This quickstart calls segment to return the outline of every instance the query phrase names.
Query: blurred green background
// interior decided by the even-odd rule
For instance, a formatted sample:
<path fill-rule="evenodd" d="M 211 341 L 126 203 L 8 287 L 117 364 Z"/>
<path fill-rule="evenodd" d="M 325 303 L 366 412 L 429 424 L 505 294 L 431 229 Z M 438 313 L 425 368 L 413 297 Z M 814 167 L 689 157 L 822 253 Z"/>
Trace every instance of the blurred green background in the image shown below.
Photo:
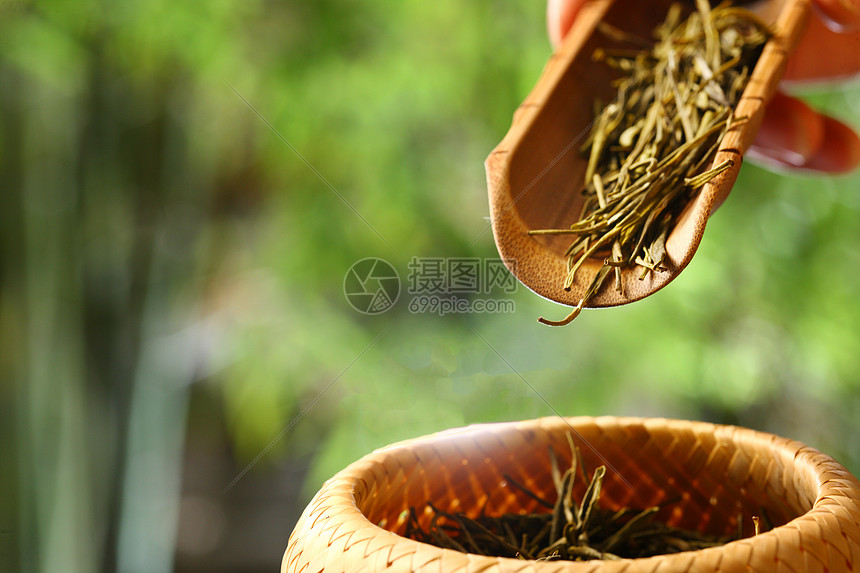
<path fill-rule="evenodd" d="M 821 178 L 776 174 L 746 164 L 730 199 L 713 218 L 695 260 L 677 281 L 650 299 L 622 308 L 587 312 L 566 330 L 541 327 L 536 316 L 562 317 L 567 311 L 518 287 L 515 313 L 435 316 L 408 312 L 406 292 L 390 312 L 368 317 L 350 308 L 342 286 L 349 265 L 367 256 L 387 259 L 405 280 L 412 257 L 497 257 L 488 226 L 483 159 L 507 131 L 513 111 L 535 82 L 549 53 L 542 1 L 226 0 L 130 0 L 125 2 L 0 0 L 0 488 L 0 571 L 276 571 L 297 516 L 322 481 L 374 447 L 457 425 L 561 414 L 669 416 L 740 424 L 805 441 L 860 474 L 860 176 Z M 860 88 L 854 83 L 811 93 L 809 101 L 860 127 Z"/>

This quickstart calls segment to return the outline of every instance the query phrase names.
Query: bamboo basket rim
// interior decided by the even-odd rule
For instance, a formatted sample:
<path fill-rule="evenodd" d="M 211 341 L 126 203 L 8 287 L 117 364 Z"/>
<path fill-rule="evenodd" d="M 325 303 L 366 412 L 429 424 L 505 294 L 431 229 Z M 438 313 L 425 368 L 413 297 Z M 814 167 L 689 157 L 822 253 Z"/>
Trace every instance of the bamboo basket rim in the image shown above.
<path fill-rule="evenodd" d="M 797 441 L 745 428 L 682 420 L 604 416 L 600 417 L 550 417 L 524 421 L 469 425 L 399 442 L 381 448 L 354 462 L 326 482 L 306 508 L 288 541 L 281 572 L 356 571 L 561 572 L 721 571 L 776 570 L 782 565 L 788 571 L 847 571 L 860 570 L 860 482 L 832 458 Z M 688 457 L 696 464 L 720 463 L 721 456 L 729 459 L 725 481 L 736 479 L 734 463 L 746 468 L 748 484 L 759 484 L 768 495 L 783 496 L 786 504 L 809 508 L 772 530 L 715 548 L 620 561 L 543 562 L 461 553 L 408 539 L 377 525 L 366 516 L 386 503 L 373 498 L 389 484 L 408 489 L 418 473 L 434 473 L 421 478 L 425 488 L 437 478 L 456 488 L 457 480 L 450 478 L 476 456 L 496 443 L 513 458 L 532 436 L 542 445 L 541 436 L 555 436 L 572 428 L 575 438 L 588 440 L 592 435 L 607 436 L 605 445 L 632 435 L 637 447 L 650 441 L 666 444 L 694 443 Z"/>

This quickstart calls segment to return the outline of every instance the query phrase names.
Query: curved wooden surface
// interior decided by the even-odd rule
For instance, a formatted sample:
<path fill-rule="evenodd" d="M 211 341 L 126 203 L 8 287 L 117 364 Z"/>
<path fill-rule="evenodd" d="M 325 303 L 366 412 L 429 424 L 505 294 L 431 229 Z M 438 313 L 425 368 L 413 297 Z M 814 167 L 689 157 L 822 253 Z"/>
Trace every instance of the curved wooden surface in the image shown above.
<path fill-rule="evenodd" d="M 591 0 L 585 3 L 561 49 L 551 56 L 538 83 L 514 115 L 512 127 L 486 161 L 491 221 L 499 253 L 519 280 L 534 292 L 551 300 L 571 306 L 578 305 L 602 261 L 587 260 L 569 292 L 562 289 L 568 271 L 565 251 L 571 242 L 570 236 L 529 236 L 529 230 L 567 227 L 579 217 L 582 200 L 580 189 L 587 163 L 578 151 L 592 121 L 595 97 L 607 102 L 616 95 L 610 86 L 611 72 L 604 64 L 592 60 L 591 55 L 597 47 L 608 47 L 611 41 L 594 31 L 601 20 L 647 38 L 654 27 L 662 21 L 672 0 Z M 765 48 L 736 109 L 736 117 L 746 117 L 749 121 L 727 133 L 714 159 L 713 166 L 731 158 L 735 165 L 704 186 L 683 214 L 667 240 L 667 272 L 649 274 L 639 281 L 640 268 L 624 271 L 622 292 L 605 286 L 588 306 L 601 307 L 630 303 L 653 293 L 672 281 L 690 262 L 700 243 L 708 218 L 728 196 L 742 163 L 742 157 L 758 131 L 767 101 L 773 96 L 785 69 L 787 58 L 798 41 L 810 14 L 810 0 L 769 0 L 755 9 L 776 33 Z"/>

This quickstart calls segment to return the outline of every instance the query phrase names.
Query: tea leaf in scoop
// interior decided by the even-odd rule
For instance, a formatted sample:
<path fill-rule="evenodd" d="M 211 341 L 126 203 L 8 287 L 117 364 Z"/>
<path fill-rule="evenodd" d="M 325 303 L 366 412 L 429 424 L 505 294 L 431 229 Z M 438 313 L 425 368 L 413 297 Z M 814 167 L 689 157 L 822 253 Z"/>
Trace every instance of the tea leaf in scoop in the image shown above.
<path fill-rule="evenodd" d="M 735 165 L 731 159 L 712 166 L 713 158 L 725 133 L 746 120 L 733 114 L 758 58 L 771 32 L 752 12 L 722 4 L 712 9 L 706 0 L 696 0 L 697 10 L 682 21 L 680 4 L 672 5 L 663 24 L 655 30 L 656 42 L 650 43 L 604 23 L 598 29 L 615 42 L 632 45 L 630 49 L 596 49 L 594 57 L 622 74 L 616 82 L 617 97 L 599 112 L 582 150 L 587 159 L 582 191 L 584 198 L 579 218 L 567 228 L 531 230 L 529 235 L 575 235 L 568 252 L 568 272 L 562 287 L 569 291 L 587 259 L 603 260 L 582 297 L 569 315 L 558 322 L 540 318 L 539 322 L 558 327 L 572 322 L 604 287 L 608 267 L 614 269 L 615 287 L 622 290 L 622 270 L 641 266 L 640 280 L 652 272 L 663 272 L 666 259 L 665 243 L 681 213 L 702 187 Z"/>

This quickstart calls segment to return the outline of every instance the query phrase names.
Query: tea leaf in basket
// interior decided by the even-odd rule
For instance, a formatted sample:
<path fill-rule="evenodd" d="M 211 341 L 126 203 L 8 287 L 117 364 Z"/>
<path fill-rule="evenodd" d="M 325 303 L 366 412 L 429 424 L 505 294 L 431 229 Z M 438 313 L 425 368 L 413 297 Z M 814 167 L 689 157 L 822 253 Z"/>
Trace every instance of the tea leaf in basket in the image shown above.
<path fill-rule="evenodd" d="M 613 511 L 600 507 L 599 501 L 606 473 L 605 466 L 600 466 L 588 477 L 579 451 L 568 438 L 571 445 L 571 464 L 562 474 L 556 453 L 550 448 L 550 466 L 557 499 L 552 503 L 505 475 L 506 483 L 550 511 L 545 513 L 507 513 L 497 517 L 486 515 L 483 509 L 477 517 L 445 511 L 428 502 L 432 515 L 426 529 L 422 528 L 415 508 L 410 508 L 405 535 L 415 540 L 458 551 L 488 556 L 513 557 L 538 560 L 580 560 L 634 558 L 692 550 L 720 545 L 732 539 L 671 527 L 654 519 L 660 508 L 654 507 L 638 510 L 627 508 Z M 580 499 L 576 499 L 575 490 L 577 479 L 582 483 L 584 493 Z M 759 530 L 759 518 L 754 516 L 756 534 Z"/>

